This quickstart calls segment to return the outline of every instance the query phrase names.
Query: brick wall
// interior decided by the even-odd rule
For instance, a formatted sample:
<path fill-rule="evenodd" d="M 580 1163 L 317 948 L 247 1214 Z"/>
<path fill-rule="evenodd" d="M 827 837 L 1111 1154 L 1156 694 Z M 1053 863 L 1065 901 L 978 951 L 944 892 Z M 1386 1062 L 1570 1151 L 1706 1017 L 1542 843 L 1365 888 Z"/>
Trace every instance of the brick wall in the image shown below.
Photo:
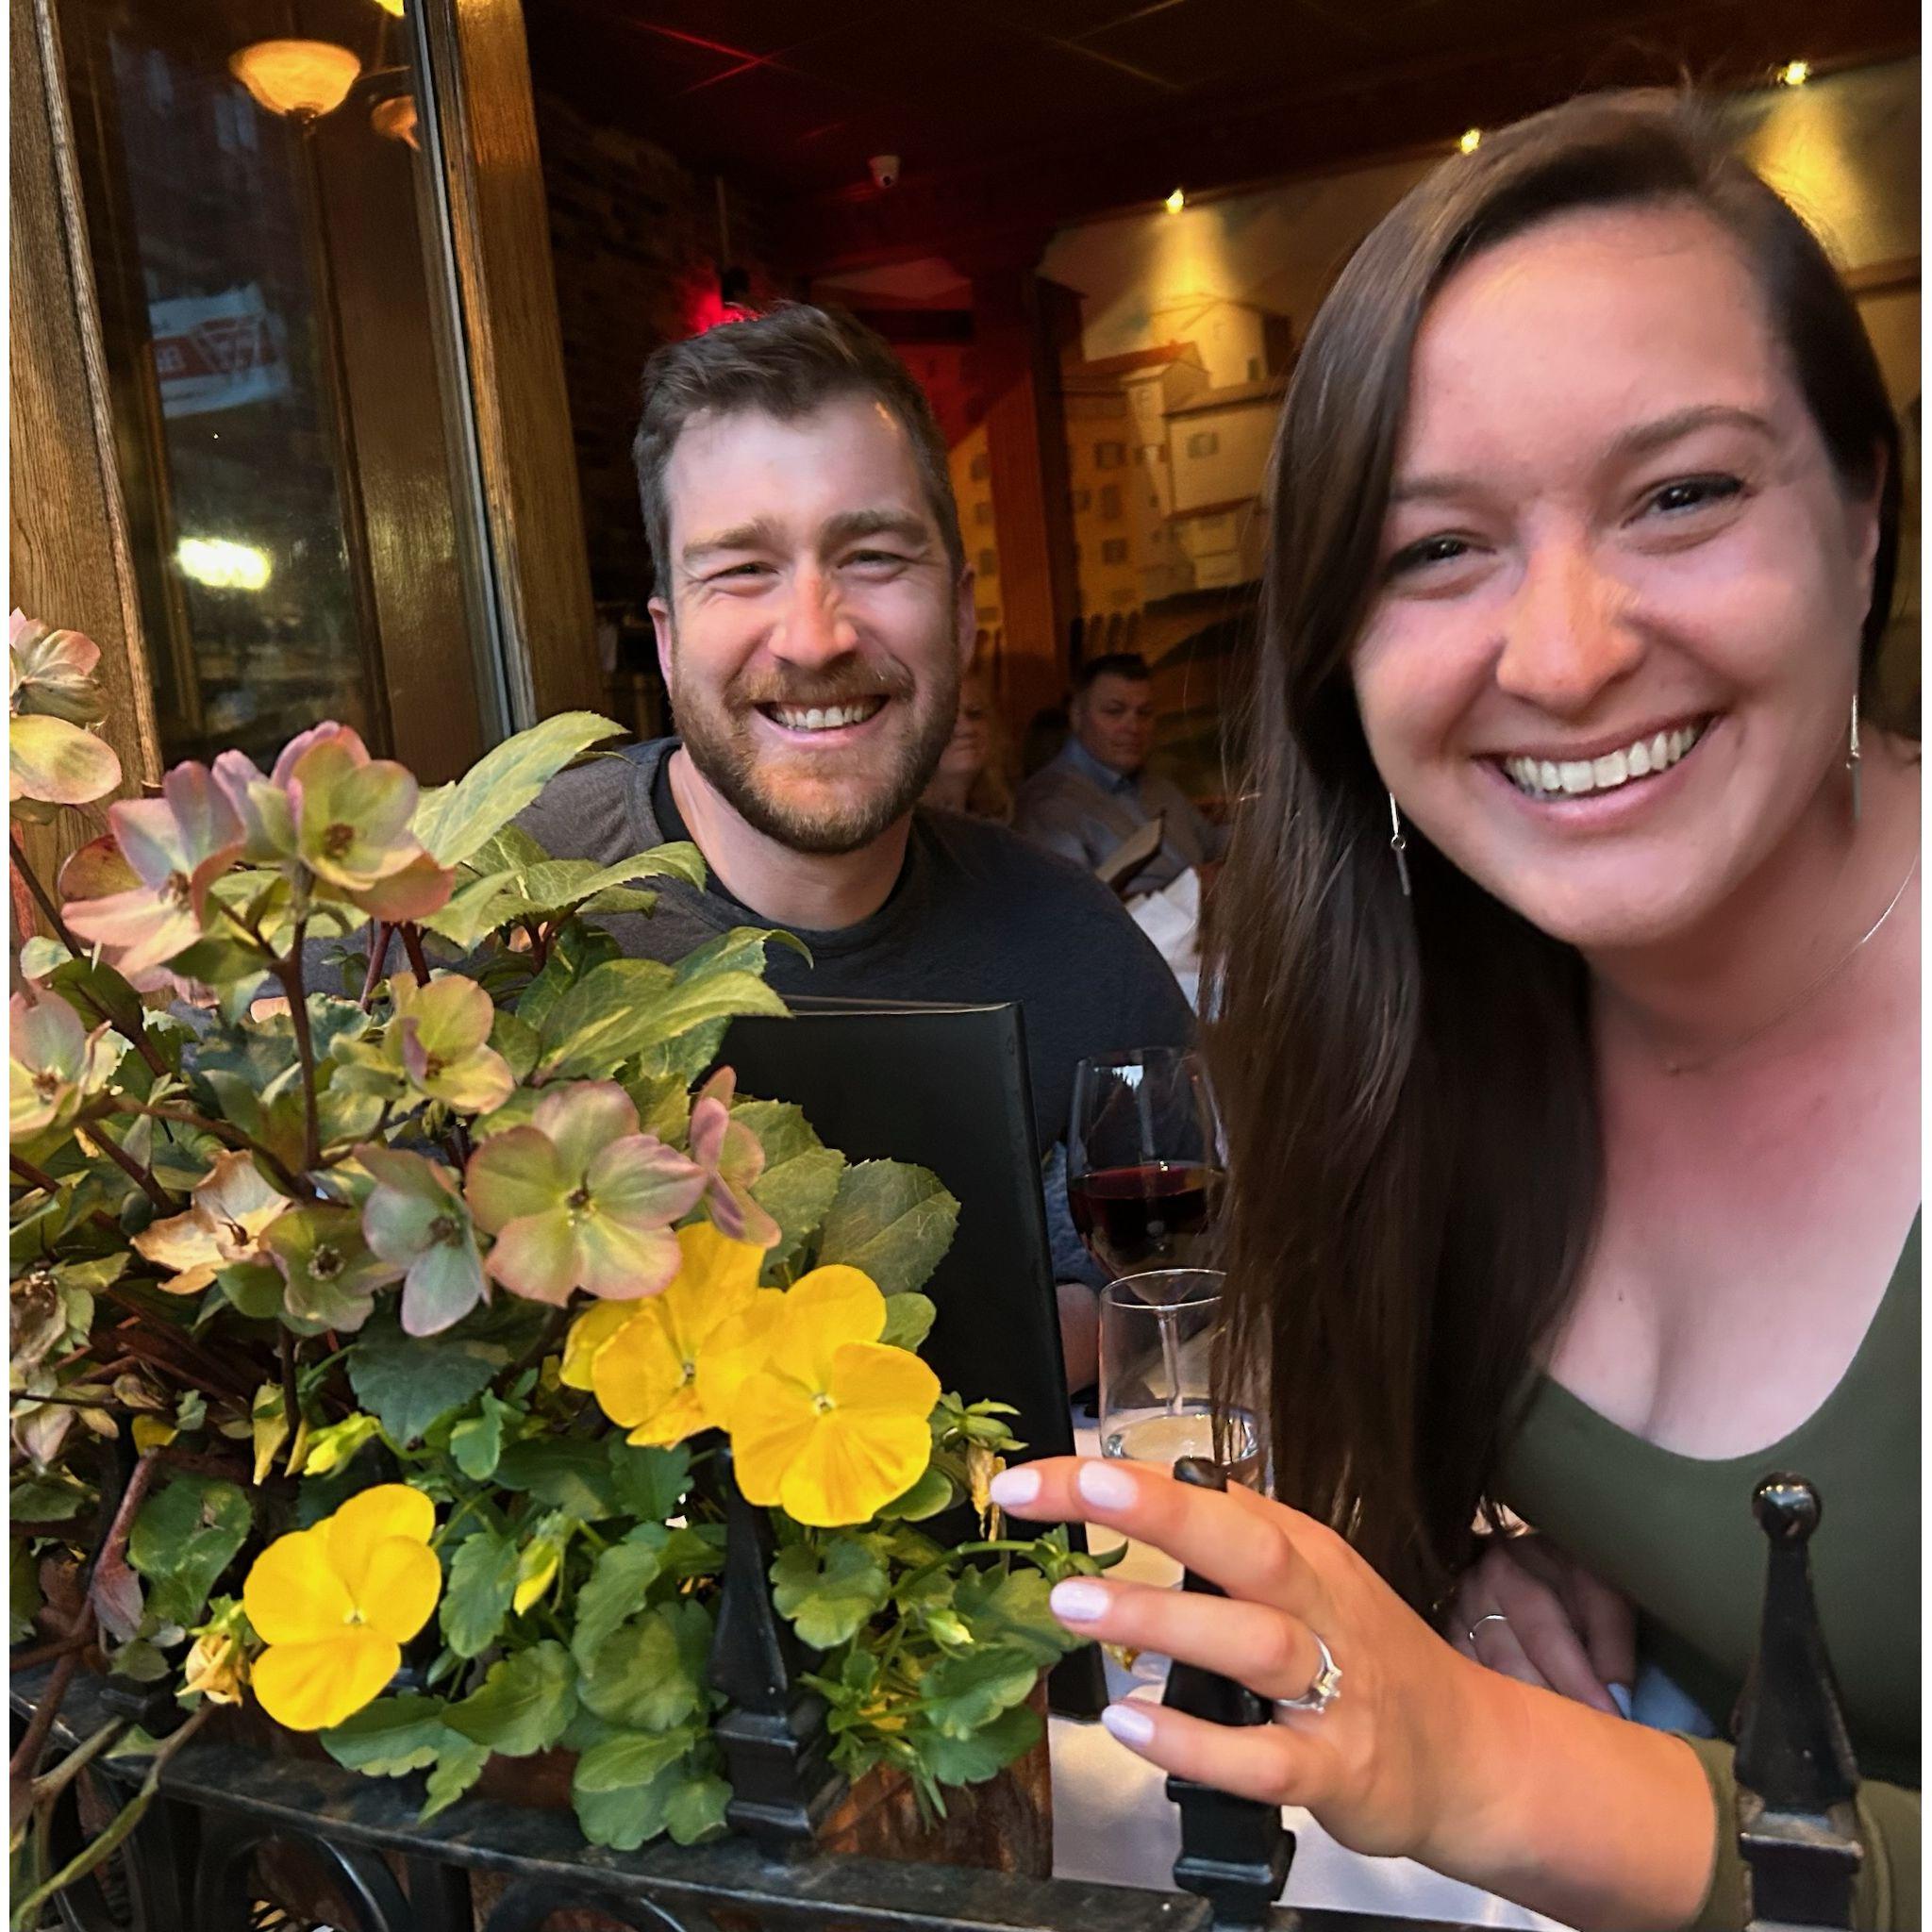
<path fill-rule="evenodd" d="M 639 375 L 646 356 L 661 342 L 691 334 L 716 292 L 719 225 L 714 178 L 695 174 L 651 142 L 590 124 L 557 94 L 539 88 L 535 106 L 549 208 L 558 310 L 593 591 L 599 600 L 634 600 L 641 608 L 650 591 L 651 570 L 628 454 L 639 408 Z M 772 261 L 760 212 L 754 200 L 726 186 L 732 260 L 751 275 L 750 300 L 761 302 L 791 292 L 787 277 Z"/>

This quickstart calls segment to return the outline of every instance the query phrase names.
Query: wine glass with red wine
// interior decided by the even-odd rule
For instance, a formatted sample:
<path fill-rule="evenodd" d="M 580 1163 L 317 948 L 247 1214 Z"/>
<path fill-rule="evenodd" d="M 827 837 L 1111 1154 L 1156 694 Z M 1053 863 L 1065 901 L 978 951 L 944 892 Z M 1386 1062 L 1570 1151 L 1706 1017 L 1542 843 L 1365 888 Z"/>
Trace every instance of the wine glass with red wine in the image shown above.
<path fill-rule="evenodd" d="M 1218 1126 L 1204 1070 L 1194 1051 L 1173 1047 L 1137 1049 L 1083 1059 L 1076 1068 L 1068 1146 L 1068 1193 L 1074 1222 L 1094 1260 L 1115 1278 L 1154 1270 L 1213 1266 L 1214 1213 L 1222 1177 Z"/>

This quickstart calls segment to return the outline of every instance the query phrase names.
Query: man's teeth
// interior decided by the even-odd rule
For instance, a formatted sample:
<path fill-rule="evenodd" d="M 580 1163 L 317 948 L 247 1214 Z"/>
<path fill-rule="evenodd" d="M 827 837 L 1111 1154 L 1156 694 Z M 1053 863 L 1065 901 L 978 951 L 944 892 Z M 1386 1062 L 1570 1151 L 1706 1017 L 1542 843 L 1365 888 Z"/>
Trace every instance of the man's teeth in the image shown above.
<path fill-rule="evenodd" d="M 1521 790 L 1535 797 L 1579 796 L 1616 789 L 1634 779 L 1660 774 L 1678 762 L 1700 739 L 1706 727 L 1701 724 L 1664 731 L 1592 760 L 1557 761 L 1520 757 L 1502 761 L 1507 775 Z"/>
<path fill-rule="evenodd" d="M 821 708 L 772 707 L 770 712 L 774 721 L 787 729 L 811 731 L 833 729 L 863 723 L 882 707 L 884 699 L 871 699 L 839 707 Z"/>

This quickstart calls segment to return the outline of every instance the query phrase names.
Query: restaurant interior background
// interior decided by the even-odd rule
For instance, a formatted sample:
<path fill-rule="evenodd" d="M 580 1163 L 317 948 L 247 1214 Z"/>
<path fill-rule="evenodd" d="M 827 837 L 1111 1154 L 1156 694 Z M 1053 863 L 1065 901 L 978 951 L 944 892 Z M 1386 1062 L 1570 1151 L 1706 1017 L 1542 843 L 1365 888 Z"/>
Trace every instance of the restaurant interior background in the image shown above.
<path fill-rule="evenodd" d="M 1034 0 L 915 7 L 820 0 L 11 0 L 13 602 L 101 641 L 128 781 L 234 743 L 259 754 L 322 716 L 340 717 L 435 781 L 511 728 L 570 705 L 604 708 L 645 735 L 666 723 L 644 607 L 653 586 L 628 457 L 641 361 L 654 346 L 780 294 L 841 302 L 885 333 L 926 388 L 951 445 L 985 663 L 1016 743 L 1086 655 L 1136 648 L 1156 664 L 1161 754 L 1200 795 L 1223 789 L 1223 725 L 1251 654 L 1264 455 L 1298 346 L 1326 283 L 1358 237 L 1427 169 L 1506 120 L 1590 86 L 1694 77 L 1721 92 L 1746 154 L 1822 227 L 1859 298 L 1905 426 L 1915 533 L 1920 429 L 1919 16 L 1904 0 Z M 1917 719 L 1918 574 L 1915 537 L 1886 672 L 1890 709 Z"/>

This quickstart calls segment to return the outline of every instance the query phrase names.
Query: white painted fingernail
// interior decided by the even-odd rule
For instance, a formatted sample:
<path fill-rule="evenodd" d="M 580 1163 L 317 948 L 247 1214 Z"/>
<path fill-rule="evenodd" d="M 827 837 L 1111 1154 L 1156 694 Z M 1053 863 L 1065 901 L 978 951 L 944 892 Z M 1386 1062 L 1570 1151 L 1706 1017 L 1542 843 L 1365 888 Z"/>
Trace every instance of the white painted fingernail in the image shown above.
<path fill-rule="evenodd" d="M 1117 1509 L 1130 1507 L 1137 1494 L 1134 1480 L 1125 1471 L 1105 1460 L 1085 1460 L 1080 1464 L 1076 1477 L 1076 1488 L 1084 1500 L 1103 1508 Z"/>
<path fill-rule="evenodd" d="M 1094 1621 L 1108 1609 L 1109 1591 L 1099 1583 L 1082 1578 L 1063 1580 L 1050 1591 L 1050 1607 L 1055 1615 L 1065 1621 L 1081 1623 Z"/>
<path fill-rule="evenodd" d="M 1036 1470 L 1022 1467 L 1004 1470 L 993 1476 L 989 1486 L 989 1493 L 992 1502 L 1007 1507 L 1019 1507 L 1035 1501 L 1041 1491 L 1041 1477 Z"/>
<path fill-rule="evenodd" d="M 1607 1686 L 1609 1696 L 1624 1719 L 1631 1719 L 1633 1712 L 1633 1698 L 1631 1689 L 1620 1683 L 1611 1683 Z"/>
<path fill-rule="evenodd" d="M 1118 1740 L 1132 1746 L 1143 1745 L 1151 1740 L 1154 1731 L 1154 1721 L 1146 1712 L 1129 1704 L 1108 1705 L 1102 1712 L 1101 1720 L 1106 1729 Z"/>

